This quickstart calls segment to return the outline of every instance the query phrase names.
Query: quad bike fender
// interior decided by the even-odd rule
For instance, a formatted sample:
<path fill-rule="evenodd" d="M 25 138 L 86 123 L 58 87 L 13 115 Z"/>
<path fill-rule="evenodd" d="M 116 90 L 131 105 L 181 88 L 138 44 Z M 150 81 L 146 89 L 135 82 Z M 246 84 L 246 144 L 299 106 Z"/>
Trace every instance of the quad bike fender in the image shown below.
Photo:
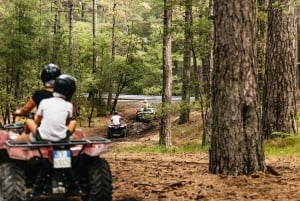
<path fill-rule="evenodd" d="M 13 136 L 20 135 L 13 131 L 10 131 L 0 130 L 0 149 L 6 148 L 6 141 L 11 137 L 9 136 Z M 80 129 L 76 129 L 73 135 L 76 139 L 81 139 L 86 137 L 85 133 L 81 130 Z"/>
<path fill-rule="evenodd" d="M 82 151 L 82 146 L 76 146 L 71 148 L 73 157 L 74 156 L 78 156 L 80 154 L 85 154 L 91 156 L 98 156 L 103 153 L 107 152 L 108 148 L 108 145 L 106 144 L 92 144 L 90 145 L 86 145 Z M 77 139 L 81 139 L 86 137 L 86 135 L 82 130 L 78 129 L 77 128 L 73 134 L 74 137 L 75 135 Z"/>
<path fill-rule="evenodd" d="M 81 139 L 86 137 L 86 134 L 80 129 L 75 129 L 74 134 L 73 132 L 73 136 L 77 139 Z"/>
<path fill-rule="evenodd" d="M 42 154 L 44 158 L 49 158 L 49 153 L 51 148 L 42 148 L 41 147 L 40 152 L 36 149 L 32 149 L 24 147 L 6 147 L 7 152 L 9 156 L 11 159 L 24 160 L 28 160 L 35 157 L 41 157 L 41 153 Z"/>
<path fill-rule="evenodd" d="M 2 149 L 6 147 L 6 145 L 5 145 L 7 140 L 9 139 L 9 135 L 7 131 L 0 130 L 0 149 Z"/>
<path fill-rule="evenodd" d="M 31 159 L 35 157 L 41 157 L 47 159 L 51 162 L 53 162 L 53 152 L 54 148 L 51 146 L 41 147 L 37 148 L 23 147 L 11 147 L 6 145 L 2 145 L 6 147 L 5 148 L 9 157 L 12 159 L 23 160 L 27 160 Z M 77 145 L 70 147 L 70 151 L 71 151 L 73 157 L 75 157 L 84 154 L 94 157 L 106 152 L 108 149 L 108 145 L 106 144 L 88 144 L 86 145 Z"/>
<path fill-rule="evenodd" d="M 106 144 L 95 144 L 93 145 L 89 145 L 85 146 L 85 147 L 81 153 L 81 154 L 85 154 L 93 157 L 96 156 L 98 156 L 103 153 L 107 152 L 108 148 L 108 145 Z"/>
<path fill-rule="evenodd" d="M 6 131 L 0 131 L 0 149 L 4 149 L 7 151 L 8 155 L 11 159 L 23 160 L 27 160 L 31 159 L 35 157 L 41 157 L 47 159 L 52 162 L 53 160 L 53 152 L 54 148 L 50 145 L 42 146 L 44 145 L 37 146 L 33 145 L 23 146 L 8 146 L 6 142 L 10 139 L 10 135 L 16 135 L 16 132 Z M 74 139 L 80 141 L 81 139 L 84 143 L 83 144 L 77 143 L 70 146 L 70 150 L 74 158 L 79 155 L 84 154 L 91 156 L 98 156 L 102 153 L 106 152 L 108 148 L 106 141 L 101 140 L 100 143 L 87 143 L 88 139 L 85 139 L 86 137 L 85 133 L 77 128 L 73 134 Z"/>
<path fill-rule="evenodd" d="M 111 124 L 107 127 L 110 129 L 116 129 L 123 128 L 127 127 L 127 124 L 125 123 L 121 123 L 118 125 Z"/>
<path fill-rule="evenodd" d="M 52 162 L 53 160 L 53 154 L 52 156 L 53 151 L 53 147 L 42 147 L 38 149 L 32 149 L 24 147 L 6 147 L 7 152 L 10 158 L 12 159 L 23 160 L 27 160 L 31 159 L 35 157 L 42 157 L 47 159 Z M 79 155 L 85 154 L 94 157 L 106 152 L 108 149 L 108 145 L 106 144 L 96 144 L 92 145 L 87 145 L 83 148 L 82 145 L 71 147 L 72 156 L 75 157 Z"/>

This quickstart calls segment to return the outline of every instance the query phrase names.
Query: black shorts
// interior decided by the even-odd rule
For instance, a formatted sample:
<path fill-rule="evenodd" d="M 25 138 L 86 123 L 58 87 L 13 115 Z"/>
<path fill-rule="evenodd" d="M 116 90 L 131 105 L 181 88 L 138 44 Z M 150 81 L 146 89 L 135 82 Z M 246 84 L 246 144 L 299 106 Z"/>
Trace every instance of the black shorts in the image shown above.
<path fill-rule="evenodd" d="M 35 134 L 34 135 L 37 141 L 41 141 L 44 139 L 42 139 L 40 134 L 38 130 L 39 129 L 37 129 Z M 60 140 L 65 140 L 69 139 L 72 135 L 72 133 L 68 130 L 67 129 L 66 137 L 63 139 Z"/>

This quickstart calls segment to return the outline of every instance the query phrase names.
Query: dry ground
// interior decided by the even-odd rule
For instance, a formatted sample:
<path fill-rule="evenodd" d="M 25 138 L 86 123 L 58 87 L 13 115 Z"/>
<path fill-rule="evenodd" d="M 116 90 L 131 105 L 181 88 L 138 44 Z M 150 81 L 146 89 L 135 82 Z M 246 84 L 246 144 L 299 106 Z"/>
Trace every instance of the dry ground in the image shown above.
<path fill-rule="evenodd" d="M 273 167 L 280 175 L 276 176 L 269 173 L 256 173 L 250 176 L 235 176 L 213 175 L 208 173 L 208 153 L 163 154 L 143 153 L 128 153 L 113 151 L 109 151 L 101 156 L 107 159 L 110 165 L 113 177 L 113 201 L 165 201 L 212 200 L 222 201 L 229 200 L 244 200 L 271 201 L 300 200 L 300 157 L 290 158 L 266 158 L 266 165 Z M 152 130 L 139 134 L 131 132 L 127 138 L 121 139 L 113 139 L 109 149 L 125 146 L 134 146 L 147 143 L 154 144 L 158 142 L 158 132 L 154 127 Z M 82 128 L 90 135 L 105 135 L 105 128 Z M 134 114 L 134 110 L 129 109 L 122 112 L 126 118 L 131 119 Z"/>

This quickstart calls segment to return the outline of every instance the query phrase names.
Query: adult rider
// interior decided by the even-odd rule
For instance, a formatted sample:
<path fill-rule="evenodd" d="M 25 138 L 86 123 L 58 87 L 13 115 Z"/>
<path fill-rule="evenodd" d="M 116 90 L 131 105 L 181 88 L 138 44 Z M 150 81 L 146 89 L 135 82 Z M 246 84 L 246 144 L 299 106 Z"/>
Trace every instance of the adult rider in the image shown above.
<path fill-rule="evenodd" d="M 29 113 L 36 107 L 37 109 L 39 105 L 42 100 L 48 98 L 53 97 L 54 83 L 57 77 L 61 75 L 61 73 L 60 68 L 56 65 L 51 63 L 43 67 L 40 73 L 40 78 L 43 82 L 44 88 L 39 90 L 35 91 L 32 96 L 23 107 L 20 108 L 15 111 L 14 115 L 18 116 L 22 116 L 29 115 Z M 28 128 L 24 127 L 24 132 L 29 132 Z"/>
<path fill-rule="evenodd" d="M 32 96 L 23 107 L 18 109 L 15 111 L 15 115 L 22 116 L 29 114 L 34 108 L 35 107 L 39 108 L 38 107 L 42 99 L 53 97 L 52 93 L 54 88 L 54 83 L 57 77 L 61 75 L 61 72 L 58 66 L 54 64 L 48 64 L 42 68 L 40 75 L 40 77 L 44 85 L 44 88 L 39 90 L 35 91 Z"/>

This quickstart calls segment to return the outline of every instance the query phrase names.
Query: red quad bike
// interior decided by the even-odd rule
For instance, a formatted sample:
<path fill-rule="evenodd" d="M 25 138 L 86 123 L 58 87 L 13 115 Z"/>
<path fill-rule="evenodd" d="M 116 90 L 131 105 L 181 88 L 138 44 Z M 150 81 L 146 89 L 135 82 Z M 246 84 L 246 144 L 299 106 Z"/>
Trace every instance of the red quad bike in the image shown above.
<path fill-rule="evenodd" d="M 126 137 L 128 132 L 127 128 L 127 124 L 126 123 L 122 123 L 118 125 L 110 124 L 108 127 L 107 134 L 107 138 L 109 139 L 113 137 Z"/>
<path fill-rule="evenodd" d="M 18 135 L 18 129 L 21 129 L 23 125 L 17 124 L 3 125 L 4 130 L 0 130 L 0 201 L 14 201 L 37 200 L 44 198 L 52 198 L 64 200 L 68 197 L 81 197 L 82 201 L 112 201 L 112 176 L 108 162 L 104 159 L 98 156 L 107 150 L 107 144 L 110 140 L 99 137 L 87 138 L 82 131 L 76 130 L 74 134 L 79 139 L 73 140 L 66 140 L 57 142 L 39 141 L 34 143 L 20 142 L 16 142 L 10 139 L 13 136 Z"/>

